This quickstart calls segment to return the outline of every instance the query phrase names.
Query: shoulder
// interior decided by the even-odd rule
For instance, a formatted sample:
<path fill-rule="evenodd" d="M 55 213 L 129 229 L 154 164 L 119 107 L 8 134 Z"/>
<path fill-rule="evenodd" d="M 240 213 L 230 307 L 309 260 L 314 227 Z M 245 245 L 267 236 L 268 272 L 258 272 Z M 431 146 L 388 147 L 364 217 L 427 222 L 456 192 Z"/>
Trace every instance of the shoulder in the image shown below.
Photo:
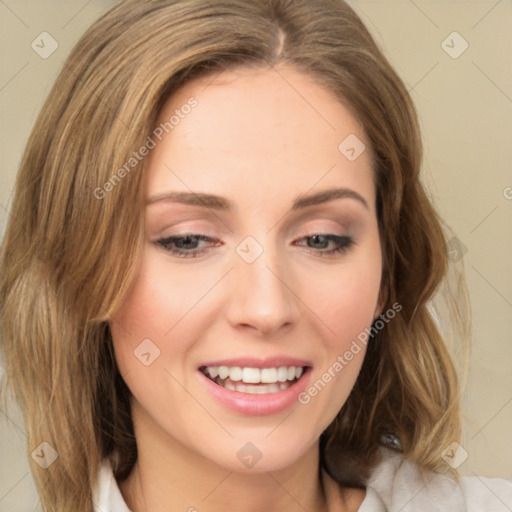
<path fill-rule="evenodd" d="M 512 480 L 497 478 L 488 478 L 476 476 L 464 477 L 457 481 L 445 476 L 425 470 L 395 452 L 383 448 L 382 459 L 373 470 L 367 484 L 367 495 L 359 511 L 366 512 L 400 510 L 404 512 L 433 512 L 450 510 L 450 512 L 510 512 L 510 506 L 512 502 Z"/>
<path fill-rule="evenodd" d="M 99 469 L 98 476 L 95 488 L 93 490 L 93 499 L 97 509 L 103 512 L 131 512 L 127 506 L 123 498 L 113 473 L 111 463 L 106 459 L 104 459 Z"/>

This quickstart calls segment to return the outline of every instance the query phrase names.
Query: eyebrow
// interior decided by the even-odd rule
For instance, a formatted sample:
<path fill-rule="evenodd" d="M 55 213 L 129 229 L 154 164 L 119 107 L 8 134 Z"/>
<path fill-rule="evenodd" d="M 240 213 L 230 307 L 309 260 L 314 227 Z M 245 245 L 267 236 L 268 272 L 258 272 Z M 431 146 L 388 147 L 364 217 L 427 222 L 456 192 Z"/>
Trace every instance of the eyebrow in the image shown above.
<path fill-rule="evenodd" d="M 159 202 L 175 202 L 188 205 L 199 206 L 221 211 L 233 211 L 235 208 L 235 203 L 221 196 L 211 194 L 190 192 L 169 192 L 151 196 L 146 202 L 147 205 Z M 354 199 L 360 202 L 369 210 L 368 204 L 362 196 L 354 190 L 345 188 L 333 188 L 310 195 L 304 196 L 298 196 L 293 202 L 291 210 L 298 210 L 317 205 L 333 200 L 347 198 Z"/>

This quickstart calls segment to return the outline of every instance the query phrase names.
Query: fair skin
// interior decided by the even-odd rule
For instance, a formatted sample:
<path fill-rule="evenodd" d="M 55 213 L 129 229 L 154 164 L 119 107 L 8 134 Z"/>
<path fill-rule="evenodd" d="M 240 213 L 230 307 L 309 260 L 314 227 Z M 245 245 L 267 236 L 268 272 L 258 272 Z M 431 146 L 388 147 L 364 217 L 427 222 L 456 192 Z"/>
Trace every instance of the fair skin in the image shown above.
<path fill-rule="evenodd" d="M 345 402 L 355 382 L 364 357 L 363 349 L 306 404 L 300 403 L 293 390 L 307 390 L 349 348 L 352 341 L 379 315 L 379 294 L 382 265 L 369 144 L 361 126 L 331 92 L 292 68 L 280 65 L 279 72 L 268 68 L 227 70 L 215 78 L 206 77 L 189 82 L 168 100 L 157 124 L 166 121 L 193 96 L 198 105 L 174 127 L 150 153 L 146 178 L 146 240 L 139 273 L 111 326 L 116 357 L 122 376 L 133 394 L 132 411 L 139 458 L 128 479 L 120 483 L 121 492 L 132 512 L 260 510 L 328 510 L 319 470 L 318 438 Z M 263 395 L 225 388 L 226 380 L 214 384 L 204 367 L 236 360 L 232 366 L 265 368 L 271 373 L 280 365 L 304 367 L 299 378 L 286 384 L 286 392 L 265 387 Z M 232 210 L 179 203 L 165 196 L 171 192 L 214 194 L 234 203 Z M 330 189 L 345 189 L 342 197 L 292 210 L 294 200 Z M 349 134 L 355 134 L 368 148 L 355 161 L 349 161 L 337 148 Z M 366 491 L 342 488 L 343 511 L 358 510 Z M 151 339 L 144 352 L 159 355 L 147 367 L 133 354 L 144 339 Z M 208 240 L 184 239 L 180 248 L 170 237 L 185 237 L 187 233 L 208 236 Z M 175 250 L 204 252 L 195 257 L 182 257 L 169 251 Z M 292 397 L 279 403 L 271 401 L 278 395 Z M 317 235 L 337 235 L 338 239 L 313 238 Z M 257 254 L 262 253 L 250 263 L 243 257 Z M 337 247 L 343 251 L 326 254 Z"/>

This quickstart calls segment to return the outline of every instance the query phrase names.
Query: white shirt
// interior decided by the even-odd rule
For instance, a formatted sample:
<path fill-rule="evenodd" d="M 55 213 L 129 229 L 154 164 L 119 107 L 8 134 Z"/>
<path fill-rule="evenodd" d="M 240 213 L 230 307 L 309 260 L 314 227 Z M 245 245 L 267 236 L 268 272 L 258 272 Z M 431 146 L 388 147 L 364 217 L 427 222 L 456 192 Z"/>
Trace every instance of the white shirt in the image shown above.
<path fill-rule="evenodd" d="M 366 496 L 360 507 L 358 512 L 512 512 L 512 480 L 474 476 L 464 477 L 458 482 L 447 477 L 430 472 L 421 472 L 418 466 L 399 455 L 385 449 L 383 460 L 374 468 L 366 488 Z M 93 492 L 94 502 L 102 512 L 131 512 L 124 501 L 109 463 L 106 459 L 102 464 L 99 475 L 97 485 Z M 339 485 L 324 471 L 323 478 L 329 510 L 338 511 L 341 497 Z"/>

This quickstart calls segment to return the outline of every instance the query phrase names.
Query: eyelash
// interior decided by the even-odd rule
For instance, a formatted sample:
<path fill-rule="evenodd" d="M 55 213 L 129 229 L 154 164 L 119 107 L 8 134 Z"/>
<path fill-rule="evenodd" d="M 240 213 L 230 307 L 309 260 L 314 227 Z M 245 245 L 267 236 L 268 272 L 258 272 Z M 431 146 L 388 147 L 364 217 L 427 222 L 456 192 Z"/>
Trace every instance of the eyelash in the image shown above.
<path fill-rule="evenodd" d="M 210 237 L 203 235 L 190 233 L 182 236 L 176 236 L 164 238 L 156 241 L 155 244 L 161 247 L 168 252 L 175 256 L 183 258 L 195 258 L 207 253 L 211 248 L 204 249 L 186 250 L 178 248 L 170 248 L 171 244 L 187 239 L 195 239 L 203 241 L 213 241 Z M 339 244 L 339 247 L 326 251 L 308 251 L 321 257 L 330 256 L 334 256 L 347 252 L 355 243 L 351 237 L 338 235 L 318 233 L 301 238 L 300 240 L 311 239 L 315 237 L 321 237 L 325 238 L 327 242 L 331 241 Z"/>

